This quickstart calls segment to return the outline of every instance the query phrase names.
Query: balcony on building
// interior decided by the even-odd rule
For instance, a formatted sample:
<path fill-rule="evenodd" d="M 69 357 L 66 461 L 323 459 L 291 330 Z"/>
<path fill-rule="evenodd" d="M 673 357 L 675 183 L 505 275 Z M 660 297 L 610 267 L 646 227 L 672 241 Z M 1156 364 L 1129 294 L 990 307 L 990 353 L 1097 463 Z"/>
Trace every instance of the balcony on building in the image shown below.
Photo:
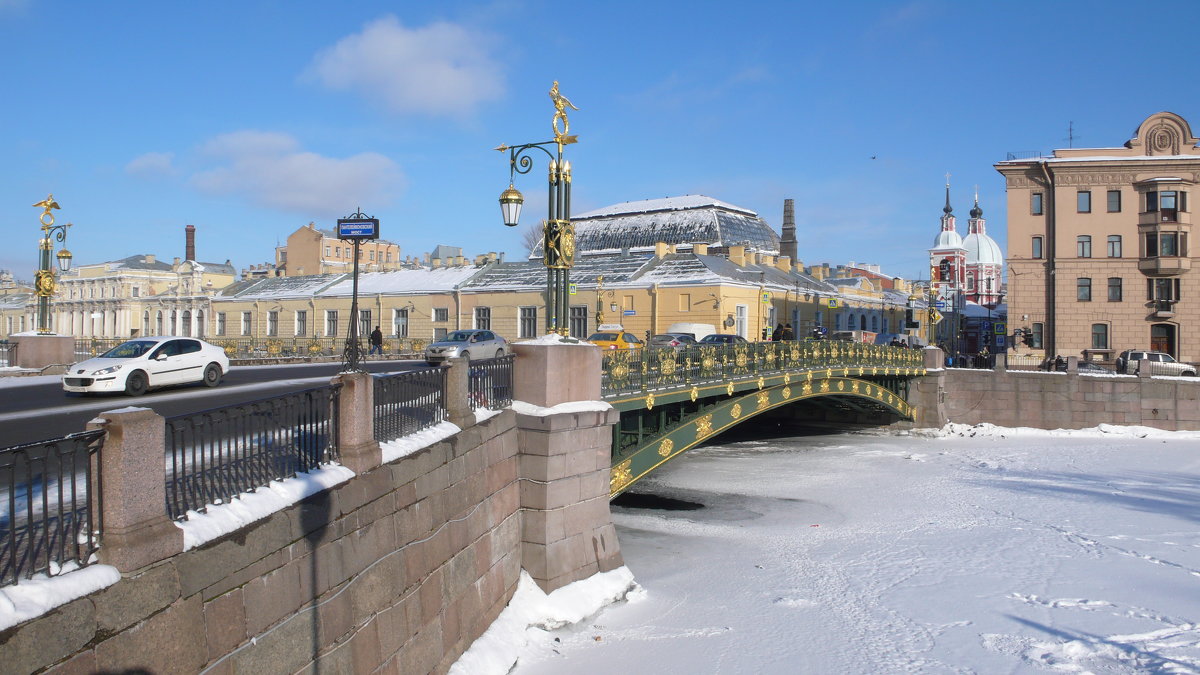
<path fill-rule="evenodd" d="M 1157 319 L 1168 319 L 1174 317 L 1175 313 L 1174 309 L 1175 301 L 1171 300 L 1160 300 L 1151 301 L 1152 318 Z"/>

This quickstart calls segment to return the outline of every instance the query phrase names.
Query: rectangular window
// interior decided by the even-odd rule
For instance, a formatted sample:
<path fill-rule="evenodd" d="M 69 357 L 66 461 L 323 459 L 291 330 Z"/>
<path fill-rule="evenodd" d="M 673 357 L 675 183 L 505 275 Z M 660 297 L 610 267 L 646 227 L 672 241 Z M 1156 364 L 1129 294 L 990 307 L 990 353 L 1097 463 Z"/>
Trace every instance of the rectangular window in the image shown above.
<path fill-rule="evenodd" d="M 278 336 L 278 321 L 279 315 L 278 311 L 273 310 L 268 312 L 267 323 L 267 336 Z"/>
<path fill-rule="evenodd" d="M 1177 214 L 1177 197 L 1178 193 L 1175 191 L 1163 191 L 1159 193 L 1159 205 L 1160 221 L 1164 221 L 1171 222 L 1175 221 Z"/>
<path fill-rule="evenodd" d="M 307 336 L 307 310 L 300 310 L 296 312 L 295 319 L 295 335 L 300 336 Z"/>
<path fill-rule="evenodd" d="M 1108 280 L 1108 301 L 1113 302 L 1121 302 L 1123 293 L 1122 290 L 1122 278 L 1118 277 L 1110 277 Z"/>
<path fill-rule="evenodd" d="M 1111 213 L 1121 212 L 1121 194 L 1120 190 L 1109 190 L 1107 193 L 1107 211 Z"/>
<path fill-rule="evenodd" d="M 395 309 L 393 316 L 393 336 L 403 338 L 408 337 L 409 333 L 409 311 L 406 307 L 405 309 Z"/>
<path fill-rule="evenodd" d="M 1145 257 L 1158 257 L 1158 234 L 1151 232 L 1145 234 Z"/>
<path fill-rule="evenodd" d="M 685 312 L 690 311 L 691 303 L 691 293 L 681 293 L 679 296 L 678 310 L 681 312 Z"/>
<path fill-rule="evenodd" d="M 1103 323 L 1099 323 L 1091 325 L 1091 349 L 1108 349 L 1108 325 Z"/>
<path fill-rule="evenodd" d="M 1082 213 L 1091 213 L 1091 191 L 1077 191 L 1077 212 Z"/>
<path fill-rule="evenodd" d="M 1091 258 L 1091 235 L 1081 235 L 1077 237 L 1077 257 L 1084 258 Z"/>
<path fill-rule="evenodd" d="M 252 312 L 246 311 L 242 312 L 241 335 L 251 335 L 252 329 Z"/>
<path fill-rule="evenodd" d="M 1152 301 L 1178 301 L 1180 298 L 1180 279 L 1158 278 L 1154 279 L 1147 279 L 1148 291 L 1148 299 Z"/>
<path fill-rule="evenodd" d="M 226 312 L 218 312 L 216 318 L 216 334 L 220 336 L 226 335 Z M 147 333 L 150 331 L 147 327 Z"/>
<path fill-rule="evenodd" d="M 1043 215 L 1044 211 L 1043 202 L 1043 193 L 1039 192 L 1035 192 L 1031 194 L 1031 215 Z"/>
<path fill-rule="evenodd" d="M 433 322 L 444 322 L 448 321 L 448 308 L 434 308 L 433 313 Z"/>
<path fill-rule="evenodd" d="M 1159 256 L 1178 256 L 1178 237 L 1177 233 L 1170 233 L 1162 233 L 1159 238 Z"/>
<path fill-rule="evenodd" d="M 334 258 L 340 258 L 341 256 L 341 247 L 339 246 L 335 248 Z"/>
<path fill-rule="evenodd" d="M 1109 235 L 1107 238 L 1107 255 L 1111 258 L 1118 258 L 1122 257 L 1122 237 L 1119 235 Z"/>
<path fill-rule="evenodd" d="M 359 326 L 358 331 L 360 336 L 369 336 L 373 331 L 372 312 L 369 310 L 359 310 Z"/>
<path fill-rule="evenodd" d="M 1034 322 L 1032 326 L 1031 344 L 1030 347 L 1036 349 L 1040 349 L 1044 348 L 1044 323 Z"/>
<path fill-rule="evenodd" d="M 140 288 L 135 286 L 136 287 L 132 287 L 131 291 L 132 297 L 139 297 L 140 295 Z"/>
<path fill-rule="evenodd" d="M 1043 246 L 1043 236 L 1034 236 L 1032 239 L 1032 259 L 1041 259 L 1044 257 Z"/>
<path fill-rule="evenodd" d="M 518 337 L 523 338 L 531 338 L 536 337 L 538 333 L 537 320 L 537 307 L 521 307 L 519 310 L 519 326 Z"/>
<path fill-rule="evenodd" d="M 588 314 L 586 306 L 573 306 L 569 308 L 569 333 L 571 337 L 582 339 L 586 339 L 588 334 L 587 329 Z"/>
<path fill-rule="evenodd" d="M 371 250 L 369 253 L 369 260 L 374 262 L 375 258 L 375 250 Z"/>
<path fill-rule="evenodd" d="M 331 255 L 331 247 L 327 245 L 326 247 L 325 245 L 325 256 L 328 257 Z"/>
<path fill-rule="evenodd" d="M 1091 278 L 1077 278 L 1077 301 L 1091 301 Z"/>
<path fill-rule="evenodd" d="M 333 337 L 338 335 L 338 310 L 326 310 L 325 313 L 326 320 L 325 335 L 329 337 Z"/>
<path fill-rule="evenodd" d="M 476 307 L 474 313 L 474 328 L 482 330 L 491 330 L 491 320 L 490 307 Z"/>

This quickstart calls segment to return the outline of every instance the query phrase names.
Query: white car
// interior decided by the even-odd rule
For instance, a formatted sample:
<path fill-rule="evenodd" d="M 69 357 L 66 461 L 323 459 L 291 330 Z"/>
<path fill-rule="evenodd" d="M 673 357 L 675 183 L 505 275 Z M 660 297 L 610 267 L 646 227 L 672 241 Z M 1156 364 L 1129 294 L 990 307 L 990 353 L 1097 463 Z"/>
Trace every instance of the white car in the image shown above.
<path fill-rule="evenodd" d="M 132 339 L 99 356 L 70 366 L 64 374 L 62 381 L 64 391 L 74 393 L 96 393 L 121 392 L 133 396 L 141 395 L 151 388 L 172 385 L 202 382 L 209 387 L 216 387 L 229 369 L 229 360 L 223 349 L 198 339 L 164 336 Z"/>

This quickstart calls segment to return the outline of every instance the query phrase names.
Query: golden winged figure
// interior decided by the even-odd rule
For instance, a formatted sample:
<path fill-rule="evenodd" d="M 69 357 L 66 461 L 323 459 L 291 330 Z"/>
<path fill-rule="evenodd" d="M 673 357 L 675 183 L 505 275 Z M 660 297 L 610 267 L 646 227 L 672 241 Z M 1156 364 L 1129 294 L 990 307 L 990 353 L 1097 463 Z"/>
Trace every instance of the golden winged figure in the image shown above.
<path fill-rule="evenodd" d="M 550 97 L 556 110 L 552 123 L 556 139 L 566 137 L 569 132 L 569 123 L 566 108 L 569 107 L 574 110 L 579 110 L 573 103 L 559 92 L 559 85 L 558 81 L 554 81 L 549 92 Z M 558 126 L 558 122 L 561 118 L 563 125 L 563 130 L 559 133 Z"/>
<path fill-rule="evenodd" d="M 60 207 L 54 199 L 52 194 L 49 194 L 45 200 L 34 204 L 31 206 L 42 208 L 48 212 L 50 209 L 60 209 Z"/>

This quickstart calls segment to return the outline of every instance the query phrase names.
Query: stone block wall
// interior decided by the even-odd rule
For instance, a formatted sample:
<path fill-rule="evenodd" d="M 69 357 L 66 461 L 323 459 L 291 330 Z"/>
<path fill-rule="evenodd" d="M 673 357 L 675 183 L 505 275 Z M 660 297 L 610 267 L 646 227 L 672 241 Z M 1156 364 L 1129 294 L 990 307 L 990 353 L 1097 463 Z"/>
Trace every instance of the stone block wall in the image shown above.
<path fill-rule="evenodd" d="M 0 672 L 93 673 L 142 669 L 155 673 L 270 673 L 281 672 L 412 673 L 445 672 L 487 628 L 511 599 L 523 566 L 546 591 L 623 564 L 608 509 L 609 444 L 616 411 L 516 413 L 510 409 L 477 424 L 473 419 L 456 435 L 385 465 L 377 443 L 362 435 L 371 425 L 345 418 L 373 411 L 369 374 L 343 376 L 342 433 L 354 442 L 343 463 L 355 470 L 354 478 L 199 547 L 184 552 L 179 529 L 166 520 L 161 475 L 163 463 L 162 418 L 145 408 L 106 414 L 108 434 L 101 469 L 105 477 L 105 520 L 120 524 L 120 546 L 108 547 L 102 534 L 101 561 L 123 572 L 119 582 L 0 633 Z M 465 399 L 447 402 L 452 416 L 461 417 Z M 159 492 L 137 497 L 139 489 Z M 574 348 L 572 360 L 587 351 Z"/>
<path fill-rule="evenodd" d="M 1096 377 L 1076 374 L 1022 371 L 949 369 L 930 373 L 913 381 L 908 402 L 917 410 L 916 427 L 940 427 L 949 422 L 969 424 L 990 423 L 1002 426 L 1020 426 L 1049 429 L 1064 428 L 1090 428 L 1100 424 L 1139 425 L 1169 430 L 1200 430 L 1200 379 L 1130 378 Z"/>

